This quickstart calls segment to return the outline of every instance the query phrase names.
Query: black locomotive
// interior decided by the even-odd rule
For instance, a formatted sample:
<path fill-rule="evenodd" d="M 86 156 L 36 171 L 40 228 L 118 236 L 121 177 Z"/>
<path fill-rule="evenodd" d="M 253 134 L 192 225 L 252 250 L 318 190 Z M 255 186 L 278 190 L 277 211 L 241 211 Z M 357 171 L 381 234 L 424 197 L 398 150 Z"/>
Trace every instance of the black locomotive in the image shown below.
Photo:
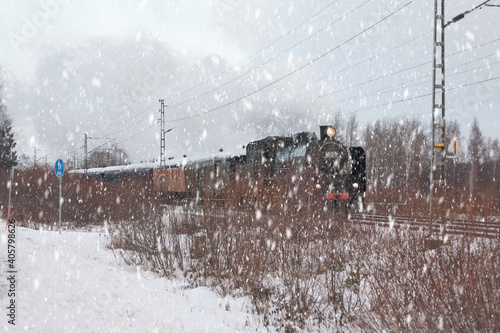
<path fill-rule="evenodd" d="M 156 191 L 160 194 L 165 196 L 183 198 L 215 198 L 220 197 L 236 184 L 247 184 L 260 179 L 270 186 L 274 186 L 278 182 L 294 182 L 300 180 L 302 191 L 314 196 L 316 200 L 348 203 L 363 206 L 366 188 L 365 153 L 362 147 L 346 147 L 339 141 L 335 139 L 335 129 L 330 126 L 320 126 L 320 140 L 315 133 L 307 132 L 298 133 L 292 136 L 270 136 L 260 140 L 251 142 L 246 145 L 246 155 L 235 157 L 211 159 L 191 162 L 181 165 L 175 165 L 160 169 L 153 170 L 153 181 Z"/>
<path fill-rule="evenodd" d="M 336 130 L 331 126 L 321 126 L 319 141 L 315 133 L 307 132 L 298 133 L 290 137 L 268 137 L 262 140 L 249 143 L 247 147 L 246 163 L 253 169 L 254 174 L 263 174 L 272 179 L 284 175 L 283 179 L 294 182 L 299 177 L 306 188 L 305 192 L 312 194 L 318 199 L 326 201 L 330 200 L 346 202 L 351 205 L 357 203 L 362 206 L 364 202 L 364 194 L 366 190 L 365 153 L 363 147 L 346 147 L 339 141 L 335 139 Z"/>

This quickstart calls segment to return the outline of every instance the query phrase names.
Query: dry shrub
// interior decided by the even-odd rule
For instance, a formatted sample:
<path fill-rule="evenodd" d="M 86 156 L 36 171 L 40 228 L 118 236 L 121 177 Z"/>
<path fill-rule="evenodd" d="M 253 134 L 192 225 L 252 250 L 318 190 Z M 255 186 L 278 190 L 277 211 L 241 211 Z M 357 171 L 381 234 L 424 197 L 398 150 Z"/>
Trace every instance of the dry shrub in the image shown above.
<path fill-rule="evenodd" d="M 484 191 L 482 191 L 477 201 L 477 204 L 475 208 L 475 213 L 482 217 L 487 218 L 493 216 L 500 216 L 500 191 L 498 187 L 496 187 L 494 183 L 488 185 Z"/>
<path fill-rule="evenodd" d="M 157 199 L 151 189 L 151 184 L 141 179 L 129 178 L 113 183 L 104 183 L 98 180 L 85 180 L 79 175 L 74 175 L 67 173 L 62 178 L 62 222 L 71 222 L 71 226 L 81 227 L 90 224 L 101 224 L 105 221 L 112 222 L 137 218 L 142 219 L 147 213 L 147 205 Z M 52 225 L 58 221 L 59 203 L 59 178 L 55 176 L 53 168 L 46 166 L 39 166 L 15 171 L 12 197 L 13 207 L 12 214 L 22 224 L 39 223 L 47 225 Z M 6 183 L 7 179 L 2 171 L 1 181 Z"/>
<path fill-rule="evenodd" d="M 394 231 L 383 238 L 383 246 L 372 247 L 374 255 L 369 266 L 369 283 L 370 289 L 368 295 L 371 308 L 360 325 L 366 331 L 435 332 L 439 331 L 452 332 L 493 332 L 500 330 L 500 296 L 498 292 L 500 285 L 500 247 L 498 241 L 484 240 L 474 240 L 467 238 L 454 238 L 452 243 L 429 251 L 425 245 L 425 238 L 417 232 L 410 233 Z"/>
<path fill-rule="evenodd" d="M 22 225 L 26 225 L 29 221 L 35 221 L 48 224 L 54 223 L 58 220 L 59 198 L 59 180 L 55 175 L 53 170 L 45 166 L 38 166 L 33 168 L 21 170 L 15 170 L 12 191 L 12 202 L 13 206 L 12 213 L 13 217 Z"/>
<path fill-rule="evenodd" d="M 353 250 L 345 244 L 351 241 L 351 235 L 341 232 L 341 219 L 333 216 L 331 211 L 325 210 L 323 201 L 310 194 L 308 177 L 304 176 L 287 183 L 281 179 L 271 181 L 263 179 L 248 187 L 251 193 L 241 194 L 248 209 L 242 210 L 241 200 L 232 201 L 239 204 L 235 207 L 227 207 L 223 211 L 205 203 L 202 209 L 202 216 L 198 230 L 204 235 L 204 255 L 193 261 L 193 266 L 185 274 L 194 285 L 208 285 L 223 294 L 239 292 L 249 296 L 256 312 L 262 315 L 264 324 L 276 326 L 289 332 L 308 328 L 310 324 L 337 328 L 349 326 L 362 306 L 362 299 L 358 296 L 362 282 L 361 267 L 352 254 Z M 339 270 L 339 260 L 343 262 L 344 268 Z"/>
<path fill-rule="evenodd" d="M 395 189 L 375 189 L 371 190 L 366 193 L 366 202 L 370 212 L 398 216 L 407 216 L 412 217 L 427 216 L 429 212 L 428 194 L 424 194 L 419 191 Z"/>
<path fill-rule="evenodd" d="M 432 243 L 421 233 L 411 231 L 382 230 L 350 224 L 342 214 L 333 216 L 331 211 L 323 209 L 323 203 L 309 197 L 307 177 L 298 178 L 292 183 L 278 179 L 275 183 L 261 181 L 246 197 L 249 210 L 242 210 L 240 205 L 220 210 L 208 205 L 204 206 L 198 230 L 204 237 L 204 252 L 185 273 L 194 285 L 208 285 L 222 293 L 240 293 L 249 296 L 256 312 L 262 315 L 264 324 L 273 326 L 289 332 L 307 330 L 313 327 L 324 327 L 332 330 L 397 331 L 496 331 L 499 327 L 500 254 L 498 241 L 489 241 L 454 238 L 452 243 L 429 250 L 427 244 Z M 412 193 L 416 199 L 414 203 L 419 208 L 425 205 L 425 198 Z"/>
<path fill-rule="evenodd" d="M 462 188 L 456 188 L 449 186 L 441 192 L 444 200 L 440 208 L 434 207 L 435 212 L 442 212 L 450 219 L 458 219 L 466 214 L 471 218 L 481 217 L 486 218 L 495 216 L 500 217 L 500 190 L 492 183 L 487 186 L 478 196 L 471 198 L 468 189 Z M 386 214 L 396 216 L 423 217 L 428 216 L 429 212 L 429 194 L 418 191 L 391 188 L 387 189 L 370 189 L 366 194 L 366 200 L 369 212 L 374 213 Z M 467 207 L 471 208 L 470 212 Z"/>
<path fill-rule="evenodd" d="M 110 230 L 112 237 L 109 247 L 118 250 L 120 254 L 128 264 L 133 264 L 158 273 L 162 276 L 170 276 L 177 269 L 184 270 L 184 254 L 181 248 L 186 246 L 182 242 L 182 237 L 180 232 L 183 219 L 172 209 L 164 210 L 150 203 L 145 210 L 145 218 L 118 222 L 111 225 Z"/>

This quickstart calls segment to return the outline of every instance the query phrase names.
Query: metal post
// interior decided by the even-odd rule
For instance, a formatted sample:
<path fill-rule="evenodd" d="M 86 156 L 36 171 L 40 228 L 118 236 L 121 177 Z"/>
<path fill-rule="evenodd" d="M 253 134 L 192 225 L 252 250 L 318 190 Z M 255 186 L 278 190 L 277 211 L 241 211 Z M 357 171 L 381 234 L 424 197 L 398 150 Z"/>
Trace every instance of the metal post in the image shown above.
<path fill-rule="evenodd" d="M 87 157 L 88 151 L 88 144 L 87 146 L 88 140 L 88 136 L 86 132 L 84 135 L 84 178 L 85 180 L 87 176 L 88 162 L 88 155 Z"/>
<path fill-rule="evenodd" d="M 165 167 L 166 163 L 165 158 L 165 122 L 164 107 L 164 100 L 160 99 L 161 106 L 160 111 L 160 124 L 161 128 L 160 135 L 160 168 L 161 168 Z"/>
<path fill-rule="evenodd" d="M 59 212 L 59 234 L 61 234 L 61 219 L 62 207 L 61 209 L 62 203 L 62 177 L 63 176 L 59 177 Z"/>
<path fill-rule="evenodd" d="M 445 36 L 444 31 L 445 26 L 444 9 L 444 0 L 435 0 L 434 42 L 433 49 L 433 90 L 432 113 L 432 144 L 430 181 L 430 204 L 429 215 L 430 223 L 432 223 L 433 207 L 433 201 L 442 207 L 439 210 L 443 211 L 442 205 L 444 201 L 443 199 L 446 195 L 446 153 L 445 130 L 445 45 L 444 40 Z"/>

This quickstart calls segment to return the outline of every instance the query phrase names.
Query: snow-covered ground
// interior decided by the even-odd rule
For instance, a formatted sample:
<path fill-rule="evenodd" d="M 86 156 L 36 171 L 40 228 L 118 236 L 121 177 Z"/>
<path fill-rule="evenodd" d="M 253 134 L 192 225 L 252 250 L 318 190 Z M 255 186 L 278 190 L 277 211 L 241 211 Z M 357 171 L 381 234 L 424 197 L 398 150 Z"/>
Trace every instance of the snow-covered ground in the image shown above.
<path fill-rule="evenodd" d="M 249 299 L 221 298 L 206 288 L 189 288 L 179 279 L 158 278 L 152 274 L 127 265 L 106 246 L 107 238 L 97 232 L 77 232 L 63 231 L 62 235 L 52 231 L 41 231 L 22 228 L 15 228 L 15 297 L 9 297 L 10 281 L 8 254 L 7 250 L 8 232 L 3 231 L 6 222 L 2 221 L 2 244 L 0 252 L 1 266 L 0 284 L 1 288 L 2 331 L 13 332 L 23 331 L 30 332 L 250 332 L 269 331 L 259 323 L 258 317 L 248 312 Z M 15 302 L 15 326 L 9 324 L 8 308 L 12 298 Z"/>

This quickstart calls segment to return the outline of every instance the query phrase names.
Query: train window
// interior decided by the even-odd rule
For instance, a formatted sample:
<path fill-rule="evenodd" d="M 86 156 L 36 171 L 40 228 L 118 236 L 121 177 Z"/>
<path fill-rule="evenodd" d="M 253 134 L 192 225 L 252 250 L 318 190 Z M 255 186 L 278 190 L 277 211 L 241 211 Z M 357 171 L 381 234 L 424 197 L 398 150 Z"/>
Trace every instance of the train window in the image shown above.
<path fill-rule="evenodd" d="M 277 158 L 279 162 L 284 163 L 290 158 L 290 153 L 293 148 L 290 145 L 289 147 L 285 147 L 284 149 L 279 150 L 277 154 Z"/>
<path fill-rule="evenodd" d="M 292 157 L 304 157 L 306 154 L 306 145 L 301 145 L 292 150 Z"/>

